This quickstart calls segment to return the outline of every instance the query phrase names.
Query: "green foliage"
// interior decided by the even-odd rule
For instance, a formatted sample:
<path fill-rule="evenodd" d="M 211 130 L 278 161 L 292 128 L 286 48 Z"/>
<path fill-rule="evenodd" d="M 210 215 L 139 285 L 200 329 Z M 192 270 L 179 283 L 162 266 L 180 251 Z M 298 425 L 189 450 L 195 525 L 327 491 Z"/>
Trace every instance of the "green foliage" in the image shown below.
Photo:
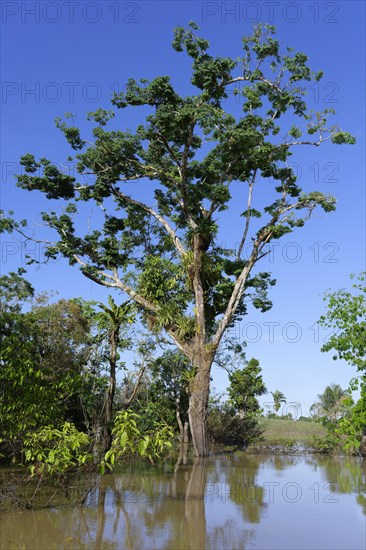
<path fill-rule="evenodd" d="M 310 445 L 313 450 L 321 454 L 334 454 L 340 447 L 340 439 L 337 433 L 333 431 L 330 431 L 323 437 L 313 435 L 310 441 Z"/>
<path fill-rule="evenodd" d="M 336 352 L 332 359 L 342 359 L 357 367 L 358 371 L 366 371 L 366 294 L 365 273 L 358 275 L 358 282 L 352 285 L 353 291 L 342 289 L 335 292 L 327 292 L 324 297 L 327 307 L 327 311 L 325 315 L 321 316 L 319 324 L 327 329 L 332 329 L 333 333 L 322 348 L 323 352 L 334 350 Z"/>
<path fill-rule="evenodd" d="M 346 409 L 346 413 L 339 423 L 339 433 L 345 437 L 344 449 L 350 452 L 356 452 L 360 446 L 362 436 L 366 434 L 366 393 L 365 389 L 366 357 L 366 298 L 365 271 L 357 277 L 358 282 L 354 283 L 351 291 L 344 289 L 326 293 L 324 299 L 327 305 L 327 313 L 320 318 L 319 324 L 325 328 L 332 329 L 333 333 L 323 346 L 322 351 L 335 351 L 334 360 L 343 359 L 357 368 L 361 375 L 361 395 L 359 400 L 354 406 L 352 399 L 345 394 L 344 404 Z M 357 384 L 351 382 L 348 394 L 357 389 Z M 351 275 L 352 280 L 355 275 Z"/>
<path fill-rule="evenodd" d="M 33 297 L 33 288 L 24 278 L 22 269 L 17 273 L 10 273 L 0 279 L 0 291 L 2 303 L 0 339 L 0 404 L 1 446 L 6 456 L 15 456 L 21 454 L 24 436 L 45 426 L 58 425 L 61 419 L 82 424 L 82 416 L 79 405 L 79 394 L 82 386 L 81 375 L 89 354 L 89 326 L 78 305 L 73 300 L 61 300 L 50 305 L 46 295 L 33 299 L 30 310 L 23 312 L 24 302 Z"/>
<path fill-rule="evenodd" d="M 277 413 L 281 406 L 281 403 L 286 403 L 286 399 L 284 394 L 279 390 L 275 390 L 274 392 L 271 392 L 273 399 L 274 403 L 274 407 L 276 412 Z"/>
<path fill-rule="evenodd" d="M 52 385 L 39 367 L 32 343 L 28 340 L 23 340 L 29 327 L 22 321 L 17 324 L 21 334 L 14 333 L 2 339 L 0 362 L 0 407 L 1 445 L 9 457 L 21 453 L 23 440 L 26 434 L 51 421 L 56 421 L 60 414 L 62 406 L 62 398 L 58 391 L 57 384 Z"/>
<path fill-rule="evenodd" d="M 45 475 L 62 475 L 74 466 L 80 466 L 89 459 L 84 447 L 92 442 L 88 435 L 79 431 L 70 420 L 75 418 L 83 429 L 88 428 L 88 432 L 94 436 L 97 429 L 104 425 L 101 416 L 106 405 L 106 393 L 108 381 L 103 374 L 103 365 L 109 358 L 109 352 L 102 349 L 112 331 L 121 330 L 116 341 L 117 347 L 125 347 L 131 343 L 120 327 L 130 326 L 135 320 L 135 310 L 130 301 L 117 306 L 111 297 L 107 306 L 76 300 L 62 300 L 49 305 L 47 295 L 38 297 L 33 303 L 31 309 L 23 313 L 23 301 L 33 297 L 33 290 L 20 271 L 1 278 L 2 316 L 1 333 L 0 406 L 1 438 L 0 443 L 5 455 L 22 456 L 31 464 L 32 474 Z M 144 456 L 156 456 L 169 445 L 170 428 L 160 422 L 151 422 L 148 430 L 143 431 L 141 424 L 138 428 L 131 412 L 123 411 L 117 417 L 114 433 L 117 438 L 113 445 L 113 452 L 107 456 L 107 463 L 133 449 Z M 169 377 L 167 373 L 165 378 L 168 383 Z"/>
<path fill-rule="evenodd" d="M 23 450 L 26 463 L 30 463 L 30 467 L 31 475 L 36 475 L 41 476 L 45 474 L 50 476 L 57 475 L 63 475 L 75 466 L 82 466 L 91 460 L 91 455 L 87 452 L 90 445 L 90 438 L 84 433 L 79 432 L 72 423 L 66 422 L 59 428 L 51 426 L 46 426 L 32 433 L 28 433 L 24 440 L 24 448 Z"/>
<path fill-rule="evenodd" d="M 347 452 L 352 454 L 356 454 L 359 452 L 361 439 L 366 430 L 366 380 L 364 379 L 361 383 L 361 394 L 359 400 L 354 404 L 353 399 L 349 396 L 346 403 L 347 407 L 347 413 L 340 421 L 336 431 L 342 438 L 343 449 Z"/>
<path fill-rule="evenodd" d="M 356 142 L 355 138 L 350 134 L 347 132 L 336 132 L 332 137 L 332 143 L 337 144 L 355 144 Z"/>
<path fill-rule="evenodd" d="M 281 420 L 285 421 L 287 420 L 292 421 L 293 419 L 293 417 L 291 413 L 287 413 L 289 414 L 283 414 L 278 418 Z"/>
<path fill-rule="evenodd" d="M 94 322 L 96 322 L 98 329 L 109 328 L 111 326 L 116 327 L 122 324 L 133 324 L 135 317 L 133 309 L 133 304 L 130 302 L 126 302 L 118 306 L 113 300 L 112 296 L 108 296 L 108 307 L 101 303 L 96 304 L 103 311 L 99 314 L 93 311 L 93 318 Z"/>
<path fill-rule="evenodd" d="M 166 424 L 160 423 L 155 423 L 153 429 L 147 432 L 142 433 L 138 425 L 139 416 L 135 413 L 129 410 L 124 410 L 119 412 L 116 416 L 112 432 L 113 436 L 112 446 L 105 456 L 101 463 L 101 471 L 104 472 L 106 468 L 112 470 L 116 462 L 125 456 L 137 454 L 142 457 L 147 457 L 151 462 L 154 457 L 159 457 L 161 453 L 172 447 L 171 440 L 173 436 L 173 430 Z"/>
<path fill-rule="evenodd" d="M 267 391 L 261 375 L 261 370 L 259 363 L 256 359 L 251 359 L 245 367 L 240 370 L 236 370 L 229 375 L 230 384 L 228 390 L 230 400 L 236 411 L 239 411 L 245 414 L 248 413 L 254 413 L 259 411 L 259 404 L 256 396 L 264 395 Z"/>
<path fill-rule="evenodd" d="M 318 413 L 322 417 L 331 422 L 336 423 L 339 419 L 345 412 L 347 408 L 347 398 L 349 395 L 347 391 L 342 389 L 339 384 L 332 384 L 326 387 L 323 393 L 318 395 L 319 400 L 318 405 Z"/>
<path fill-rule="evenodd" d="M 228 404 L 223 405 L 211 403 L 208 410 L 208 434 L 211 441 L 216 444 L 243 447 L 247 446 L 261 434 L 263 430 L 260 428 L 257 416 L 249 413 L 245 416 L 238 415 L 233 407 Z"/>
<path fill-rule="evenodd" d="M 25 272 L 24 268 L 20 268 L 15 272 L 11 272 L 7 275 L 0 276 L 1 302 L 1 311 L 3 315 L 7 310 L 13 312 L 20 311 L 23 303 L 33 298 L 34 296 L 34 289 L 30 283 L 22 276 Z"/>

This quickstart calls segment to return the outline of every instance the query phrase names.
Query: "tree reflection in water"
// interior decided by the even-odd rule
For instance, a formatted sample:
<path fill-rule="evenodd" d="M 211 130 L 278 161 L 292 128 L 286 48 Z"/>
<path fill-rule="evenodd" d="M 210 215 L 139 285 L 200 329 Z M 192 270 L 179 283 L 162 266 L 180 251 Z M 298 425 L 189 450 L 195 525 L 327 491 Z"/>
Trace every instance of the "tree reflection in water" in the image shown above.
<path fill-rule="evenodd" d="M 251 456 L 239 453 L 192 459 L 187 456 L 187 449 L 182 448 L 175 462 L 166 461 L 153 465 L 141 462 L 128 466 L 124 464 L 119 471 L 103 477 L 99 485 L 92 489 L 83 508 L 67 507 L 4 514 L 0 521 L 1 536 L 0 549 L 18 548 L 44 550 L 55 548 L 108 550 L 183 549 L 249 548 L 258 545 L 262 548 L 272 548 L 272 534 L 278 547 L 288 548 L 291 543 L 279 529 L 278 518 L 291 511 L 293 519 L 302 516 L 302 525 L 320 511 L 309 499 L 309 486 L 316 480 L 321 490 L 326 484 L 335 486 L 339 503 L 336 508 L 332 506 L 326 511 L 342 515 L 346 510 L 341 506 L 352 507 L 351 513 L 355 516 L 359 506 L 365 515 L 366 460 L 349 457 L 288 456 Z M 273 503 L 268 503 L 267 480 L 280 482 L 276 495 L 281 495 L 282 485 L 296 480 L 302 484 L 304 498 L 307 493 L 309 510 L 303 500 L 294 506 L 276 498 Z M 325 548 L 332 548 L 341 527 L 332 520 L 333 528 L 327 527 L 334 537 L 326 540 Z M 309 531 L 308 548 L 319 547 L 317 537 Z M 341 494 L 350 494 L 347 502 L 341 498 Z"/>
<path fill-rule="evenodd" d="M 187 449 L 181 448 L 178 458 L 174 466 L 167 466 L 158 469 L 149 467 L 141 471 L 132 469 L 127 477 L 126 473 L 120 475 L 116 474 L 105 477 L 98 491 L 97 501 L 98 516 L 96 524 L 97 530 L 95 542 L 97 549 L 103 540 L 117 537 L 122 548 L 146 548 L 150 545 L 161 548 L 210 548 L 225 547 L 245 548 L 245 542 L 253 538 L 254 532 L 251 528 L 251 524 L 259 522 L 263 505 L 263 488 L 255 484 L 259 465 L 258 457 L 238 457 L 232 455 L 215 458 L 194 458 L 192 463 L 187 458 Z M 115 517 L 112 525 L 106 528 L 106 523 L 111 507 L 114 509 Z M 239 507 L 244 522 L 237 522 L 236 512 Z M 91 495 L 88 505 L 95 503 L 96 495 Z M 210 528 L 207 528 L 207 514 L 211 517 Z"/>

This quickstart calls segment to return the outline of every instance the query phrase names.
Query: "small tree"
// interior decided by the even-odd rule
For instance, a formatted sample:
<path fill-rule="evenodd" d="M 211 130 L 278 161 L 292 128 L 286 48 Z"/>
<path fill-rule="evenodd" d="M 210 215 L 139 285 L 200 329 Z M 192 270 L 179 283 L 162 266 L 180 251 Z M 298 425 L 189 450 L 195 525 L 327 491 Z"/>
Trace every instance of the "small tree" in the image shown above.
<path fill-rule="evenodd" d="M 365 272 L 358 275 L 358 281 L 352 285 L 353 290 L 342 289 L 334 292 L 329 291 L 325 293 L 324 300 L 326 302 L 327 310 L 326 314 L 322 315 L 319 321 L 320 325 L 327 329 L 331 329 L 332 333 L 320 350 L 323 352 L 334 351 L 333 360 L 342 359 L 355 366 L 362 373 L 366 374 L 366 293 Z M 350 277 L 354 280 L 354 274 Z"/>
<path fill-rule="evenodd" d="M 360 386 L 361 394 L 359 401 L 352 407 L 353 403 L 350 397 L 347 401 L 350 407 L 349 413 L 346 418 L 342 419 L 340 425 L 340 432 L 348 437 L 348 449 L 355 449 L 359 447 L 362 454 L 366 457 L 366 336 L 366 286 L 365 281 L 366 271 L 358 276 L 358 282 L 354 283 L 351 291 L 344 289 L 333 292 L 327 292 L 324 297 L 327 305 L 327 313 L 320 318 L 319 324 L 328 329 L 332 329 L 332 335 L 322 347 L 321 352 L 335 351 L 334 360 L 343 359 L 357 368 L 360 375 L 359 379 L 352 380 L 350 386 L 351 391 Z"/>
<path fill-rule="evenodd" d="M 344 411 L 344 404 L 345 400 L 348 396 L 348 392 L 342 389 L 340 385 L 336 384 L 332 384 L 326 387 L 323 393 L 318 395 L 319 400 L 318 404 L 319 406 L 319 410 L 322 416 L 334 423 L 338 421 Z"/>
<path fill-rule="evenodd" d="M 109 365 L 109 383 L 104 407 L 105 413 L 103 432 L 104 453 L 110 450 L 112 442 L 113 414 L 113 409 L 116 386 L 116 373 L 119 356 L 119 348 L 126 348 L 130 343 L 129 339 L 122 338 L 121 330 L 135 321 L 131 308 L 131 304 L 129 302 L 117 306 L 111 296 L 108 300 L 109 308 L 103 304 L 98 304 L 102 311 L 98 318 L 98 322 L 99 328 L 106 328 L 108 335 L 109 348 L 107 357 Z"/>
<path fill-rule="evenodd" d="M 271 392 L 273 398 L 274 404 L 274 408 L 277 414 L 281 406 L 281 403 L 286 403 L 286 399 L 284 394 L 281 391 L 277 390 L 273 391 L 275 392 Z"/>
<path fill-rule="evenodd" d="M 164 330 L 193 365 L 195 374 L 189 385 L 189 417 L 195 455 L 207 455 L 206 411 L 209 396 L 210 370 L 225 331 L 247 311 L 249 301 L 264 312 L 271 306 L 265 293 L 272 282 L 268 273 L 253 272 L 254 267 L 268 252 L 268 243 L 304 225 L 317 205 L 327 212 L 335 209 L 335 199 L 318 191 L 303 192 L 288 161 L 297 146 L 318 146 L 328 140 L 336 144 L 356 142 L 352 136 L 326 121 L 334 111 L 314 112 L 305 104 L 306 85 L 323 78 L 321 72 L 314 72 L 307 66 L 307 55 L 288 49 L 282 54 L 272 26 L 258 25 L 252 36 L 243 38 L 241 53 L 233 58 L 216 57 L 210 54 L 208 41 L 197 35 L 198 26 L 191 22 L 187 28 L 177 27 L 172 48 L 179 52 L 185 50 L 192 61 L 191 85 L 195 88 L 193 95 L 182 96 L 172 85 L 168 76 L 157 77 L 153 81 L 128 79 L 126 90 L 113 96 L 112 103 L 117 109 L 142 108 L 145 119 L 134 132 L 128 130 L 104 129 L 116 112 L 99 109 L 87 116 L 95 125 L 91 139 L 83 137 L 70 114 L 56 122 L 76 154 L 78 178 L 66 173 L 45 157 L 37 161 L 31 153 L 20 159 L 26 173 L 18 177 L 18 185 L 24 189 L 41 191 L 50 199 L 69 201 L 61 213 L 42 213 L 43 221 L 56 231 L 57 239 L 47 245 L 49 258 L 61 253 L 72 264 L 78 264 L 83 274 L 98 284 L 124 292 L 137 303 L 148 326 L 154 330 Z M 220 245 L 217 239 L 221 213 L 230 207 L 233 194 L 240 188 L 242 225 L 235 239 L 239 242 L 238 250 Z M 102 207 L 105 223 L 82 234 L 72 218 L 79 212 L 74 200 L 93 201 Z M 232 113 L 223 109 L 230 92 L 241 94 L 243 113 Z M 23 228 L 4 217 L 3 228 L 23 232 Z M 84 174 L 89 174 L 89 184 L 82 180 Z M 141 184 L 146 199 L 141 200 Z"/>
<path fill-rule="evenodd" d="M 242 417 L 247 414 L 256 414 L 259 410 L 259 405 L 257 397 L 267 393 L 267 390 L 262 378 L 261 371 L 258 360 L 252 358 L 243 369 L 233 371 L 229 376 L 230 384 L 228 390 L 229 398 L 231 402 Z"/>
<path fill-rule="evenodd" d="M 149 393 L 150 399 L 154 406 L 159 410 L 162 406 L 174 413 L 179 430 L 180 438 L 180 443 L 188 443 L 189 432 L 188 429 L 188 410 L 189 404 L 188 393 L 189 383 L 194 373 L 192 366 L 186 357 L 180 351 L 167 351 L 162 356 L 157 358 L 151 365 L 149 369 L 150 374 Z M 172 421 L 168 422 L 172 425 Z"/>

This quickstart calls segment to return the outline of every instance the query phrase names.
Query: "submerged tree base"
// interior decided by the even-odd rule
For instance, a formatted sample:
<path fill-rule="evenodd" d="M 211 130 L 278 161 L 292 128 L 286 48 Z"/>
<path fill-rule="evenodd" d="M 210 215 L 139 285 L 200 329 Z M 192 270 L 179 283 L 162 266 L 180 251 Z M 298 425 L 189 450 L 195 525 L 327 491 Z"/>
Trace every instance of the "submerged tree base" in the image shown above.
<path fill-rule="evenodd" d="M 29 475 L 29 472 L 23 468 L 4 468 L 0 470 L 1 489 L 0 490 L 0 511 L 3 512 L 16 508 L 37 509 L 61 506 L 82 506 L 91 489 L 97 484 L 101 477 L 97 468 L 86 471 L 85 469 L 76 471 L 66 476 L 61 476 L 49 478 L 39 478 Z"/>

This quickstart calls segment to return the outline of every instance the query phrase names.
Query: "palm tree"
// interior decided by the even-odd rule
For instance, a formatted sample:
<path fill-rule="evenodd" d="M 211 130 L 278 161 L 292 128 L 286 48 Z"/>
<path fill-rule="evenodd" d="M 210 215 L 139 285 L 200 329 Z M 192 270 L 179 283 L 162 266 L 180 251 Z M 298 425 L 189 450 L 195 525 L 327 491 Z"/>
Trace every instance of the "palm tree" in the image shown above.
<path fill-rule="evenodd" d="M 339 419 L 342 413 L 342 406 L 343 402 L 348 395 L 347 391 L 342 389 L 340 385 L 336 384 L 331 385 L 326 387 L 324 393 L 318 395 L 320 408 L 323 415 L 329 418 L 334 423 Z"/>
<path fill-rule="evenodd" d="M 312 404 L 309 410 L 310 410 L 310 416 L 317 421 L 322 414 L 322 408 L 320 403 L 318 402 L 316 402 Z"/>
<path fill-rule="evenodd" d="M 281 406 L 281 403 L 286 403 L 286 399 L 284 394 L 280 391 L 278 390 L 273 391 L 275 392 L 271 392 L 273 398 L 274 404 L 274 408 L 276 412 L 277 413 Z"/>

